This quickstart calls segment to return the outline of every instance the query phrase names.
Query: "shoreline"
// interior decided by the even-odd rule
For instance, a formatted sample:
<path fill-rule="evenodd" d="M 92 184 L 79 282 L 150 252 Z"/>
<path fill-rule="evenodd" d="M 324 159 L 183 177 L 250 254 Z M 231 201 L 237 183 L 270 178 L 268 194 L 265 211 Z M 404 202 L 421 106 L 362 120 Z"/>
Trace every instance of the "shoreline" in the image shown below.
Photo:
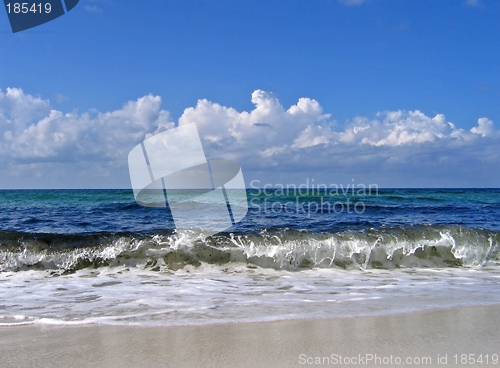
<path fill-rule="evenodd" d="M 374 316 L 284 320 L 267 322 L 245 322 L 202 325 L 166 326 L 85 325 L 74 326 L 40 325 L 0 326 L 0 351 L 3 367 L 47 366 L 56 367 L 85 367 L 89 366 L 122 367 L 148 366 L 153 367 L 276 367 L 326 366 L 330 365 L 399 366 L 397 359 L 417 358 L 422 359 L 421 364 L 403 364 L 407 366 L 437 366 L 439 357 L 443 366 L 456 366 L 453 355 L 470 354 L 488 356 L 489 364 L 467 364 L 467 366 L 492 366 L 492 354 L 500 355 L 500 304 L 478 306 L 467 306 L 418 311 L 408 313 Z M 344 361 L 349 358 L 349 364 L 339 364 L 340 355 Z M 366 361 L 370 356 L 374 359 L 379 358 L 387 361 Z M 424 364 L 423 358 L 431 358 L 430 364 Z M 353 357 L 357 360 L 364 357 L 363 361 L 353 364 Z M 443 364 L 445 356 L 448 364 Z"/>

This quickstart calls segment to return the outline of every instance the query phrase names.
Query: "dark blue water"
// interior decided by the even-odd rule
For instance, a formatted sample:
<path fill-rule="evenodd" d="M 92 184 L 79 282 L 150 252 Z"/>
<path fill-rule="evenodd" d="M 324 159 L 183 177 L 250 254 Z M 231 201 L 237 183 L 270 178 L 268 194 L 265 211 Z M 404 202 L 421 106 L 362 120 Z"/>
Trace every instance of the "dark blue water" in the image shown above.
<path fill-rule="evenodd" d="M 493 230 L 500 230 L 500 189 L 379 189 L 359 195 L 350 193 L 345 195 L 316 190 L 300 191 L 275 189 L 257 190 L 247 190 L 249 213 L 241 223 L 228 230 L 241 232 L 271 228 L 283 228 L 288 227 L 313 231 L 331 231 L 360 230 L 371 227 L 426 224 L 437 225 L 452 225 Z M 172 230 L 175 226 L 167 208 L 148 208 L 137 205 L 131 190 L 0 190 L 0 230 L 28 233 L 78 234 L 107 232 L 112 233 L 130 232 L 139 233 L 151 233 Z"/>

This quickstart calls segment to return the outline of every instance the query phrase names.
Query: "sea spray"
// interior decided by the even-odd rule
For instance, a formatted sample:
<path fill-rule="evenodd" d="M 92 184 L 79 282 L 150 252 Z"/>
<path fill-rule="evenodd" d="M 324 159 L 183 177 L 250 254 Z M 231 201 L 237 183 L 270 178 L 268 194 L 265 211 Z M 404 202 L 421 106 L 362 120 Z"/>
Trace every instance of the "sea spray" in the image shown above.
<path fill-rule="evenodd" d="M 368 269 L 375 268 L 387 269 L 415 267 L 419 268 L 472 267 L 497 264 L 500 260 L 499 242 L 500 236 L 498 232 L 452 226 L 435 226 L 404 226 L 373 228 L 362 231 L 328 232 L 314 232 L 292 229 L 266 229 L 244 233 L 224 233 L 213 236 L 205 236 L 202 230 L 181 230 L 166 234 L 105 234 L 83 235 L 32 234 L 5 232 L 0 232 L 0 271 L 45 270 L 57 270 L 63 272 L 73 272 L 79 269 L 88 268 L 127 266 L 153 270 L 166 269 L 176 270 L 189 265 L 197 267 L 204 263 L 216 265 L 224 265 L 231 262 L 239 262 L 250 265 L 279 270 L 298 270 L 316 268 Z"/>

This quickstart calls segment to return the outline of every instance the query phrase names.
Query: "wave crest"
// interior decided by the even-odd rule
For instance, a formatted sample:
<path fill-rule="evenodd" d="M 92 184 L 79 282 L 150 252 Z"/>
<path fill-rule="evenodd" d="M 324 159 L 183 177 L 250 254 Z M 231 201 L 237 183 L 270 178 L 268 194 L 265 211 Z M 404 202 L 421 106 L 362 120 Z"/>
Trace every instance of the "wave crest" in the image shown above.
<path fill-rule="evenodd" d="M 500 264 L 500 233 L 479 229 L 470 229 L 457 226 L 429 226 L 414 227 L 406 226 L 374 228 L 356 232 L 350 231 L 331 233 L 311 233 L 305 230 L 285 229 L 265 229 L 259 232 L 219 234 L 215 236 L 206 236 L 202 230 L 188 230 L 152 235 L 128 234 L 61 235 L 49 234 L 30 234 L 7 232 L 0 232 L 0 271 L 50 270 L 57 274 L 71 273 L 84 268 L 115 267 L 120 266 L 137 267 L 154 271 L 175 271 L 189 266 L 195 268 L 204 263 L 224 267 L 233 262 L 245 263 L 250 267 L 259 267 L 290 270 L 331 267 L 363 269 L 378 268 L 386 269 L 401 268 L 411 268 L 470 267 Z"/>

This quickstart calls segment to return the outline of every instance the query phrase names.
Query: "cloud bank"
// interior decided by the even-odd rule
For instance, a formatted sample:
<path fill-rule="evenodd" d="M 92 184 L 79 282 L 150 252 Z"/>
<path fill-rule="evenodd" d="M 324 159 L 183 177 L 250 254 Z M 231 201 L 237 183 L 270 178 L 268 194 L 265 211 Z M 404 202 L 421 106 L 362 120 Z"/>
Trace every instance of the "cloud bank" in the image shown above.
<path fill-rule="evenodd" d="M 129 187 L 127 161 L 129 150 L 147 137 L 178 125 L 196 122 L 208 157 L 237 160 L 245 170 L 247 182 L 255 177 L 262 181 L 283 180 L 303 182 L 305 178 L 317 177 L 324 181 L 346 182 L 355 177 L 371 183 L 377 182 L 384 186 L 462 186 L 487 186 L 499 179 L 492 172 L 500 162 L 497 151 L 500 135 L 491 120 L 482 116 L 473 128 L 468 130 L 457 127 L 442 114 L 429 116 L 420 111 L 385 111 L 376 113 L 373 117 L 357 116 L 340 126 L 329 114 L 324 112 L 319 102 L 310 98 L 300 98 L 296 104 L 285 109 L 272 93 L 259 90 L 253 92 L 251 98 L 254 108 L 250 111 L 240 111 L 204 99 L 197 102 L 196 106 L 187 108 L 175 124 L 167 111 L 162 109 L 162 97 L 150 95 L 125 103 L 121 109 L 108 112 L 93 111 L 64 113 L 51 107 L 50 101 L 24 93 L 20 88 L 9 88 L 0 92 L 0 187 L 22 186 L 30 178 L 54 187 L 103 186 Z M 31 181 L 23 187 L 37 186 Z"/>
<path fill-rule="evenodd" d="M 476 126 L 469 130 L 458 128 L 442 114 L 428 116 L 420 111 L 387 111 L 377 113 L 374 118 L 355 117 L 341 127 L 332 119 L 330 114 L 325 114 L 319 103 L 311 98 L 303 98 L 286 110 L 271 93 L 258 90 L 251 95 L 255 108 L 250 112 L 239 112 L 234 109 L 201 99 L 196 106 L 186 109 L 178 124 L 197 122 L 204 144 L 212 156 L 236 160 L 242 164 L 256 170 L 270 169 L 279 171 L 314 172 L 318 175 L 330 172 L 337 176 L 346 173 L 344 180 L 350 175 L 371 173 L 378 182 L 381 177 L 387 178 L 387 186 L 391 185 L 391 179 L 403 173 L 411 180 L 412 175 L 421 178 L 424 173 L 430 183 L 434 177 L 445 177 L 468 176 L 472 169 L 499 162 L 496 146 L 500 141 L 492 121 L 484 117 L 478 119 Z M 365 175 L 365 180 L 369 180 L 370 175 Z M 480 181 L 476 186 L 483 186 Z"/>
<path fill-rule="evenodd" d="M 66 114 L 51 108 L 49 101 L 26 94 L 20 89 L 8 88 L 5 93 L 0 90 L 0 152 L 4 160 L 14 163 L 59 162 L 77 162 L 83 160 L 112 161 L 128 155 L 129 148 L 143 140 L 145 136 L 173 127 L 174 123 L 169 121 L 169 113 L 161 108 L 161 97 L 149 95 L 127 103 L 119 110 L 104 113 L 91 111 L 80 114 L 76 112 Z"/>

